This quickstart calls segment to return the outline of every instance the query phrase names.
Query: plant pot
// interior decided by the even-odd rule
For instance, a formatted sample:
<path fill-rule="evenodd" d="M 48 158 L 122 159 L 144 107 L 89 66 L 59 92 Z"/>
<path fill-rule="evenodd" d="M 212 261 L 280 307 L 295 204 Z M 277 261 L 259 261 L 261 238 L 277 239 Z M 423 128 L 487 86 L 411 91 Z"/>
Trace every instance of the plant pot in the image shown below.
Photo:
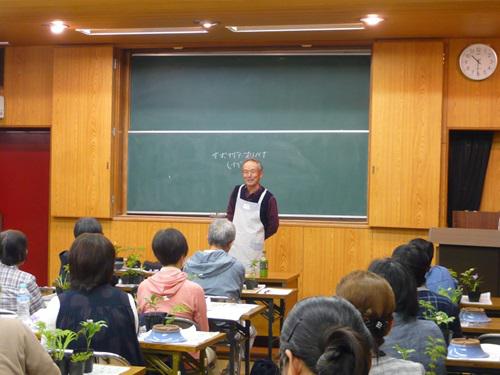
<path fill-rule="evenodd" d="M 155 342 L 172 343 L 178 343 L 187 341 L 182 335 L 180 329 L 177 325 L 168 324 L 164 325 L 156 324 L 158 325 L 153 326 L 152 332 L 144 339 L 146 342 L 150 342 L 155 343 Z"/>
<path fill-rule="evenodd" d="M 92 355 L 90 358 L 85 361 L 84 369 L 84 373 L 92 373 L 93 369 L 94 360 L 94 356 Z M 93 351 L 92 352 L 93 354 Z"/>
<path fill-rule="evenodd" d="M 130 276 L 130 284 L 134 284 L 137 285 L 141 283 L 144 279 L 144 275 L 140 274 L 141 275 L 136 275 Z"/>
<path fill-rule="evenodd" d="M 258 284 L 258 281 L 253 279 L 246 279 L 244 283 L 247 289 L 249 289 L 249 290 L 257 288 Z"/>
<path fill-rule="evenodd" d="M 69 370 L 68 374 L 71 375 L 84 375 L 85 361 L 80 361 L 76 362 L 70 361 L 69 366 Z"/>
<path fill-rule="evenodd" d="M 119 270 L 123 268 L 124 264 L 123 260 L 121 261 L 115 260 L 114 265 L 114 270 Z"/>
<path fill-rule="evenodd" d="M 165 320 L 166 314 L 165 312 L 149 312 L 143 314 L 144 324 L 146 327 L 147 331 L 151 330 L 154 325 L 159 324 L 163 324 Z"/>
<path fill-rule="evenodd" d="M 469 291 L 468 293 L 468 297 L 470 302 L 479 302 L 481 293 L 480 291 Z"/>
<path fill-rule="evenodd" d="M 63 360 L 54 360 L 55 363 L 57 367 L 58 367 L 61 374 L 62 375 L 67 375 L 68 373 L 69 368 L 68 367 L 68 359 L 66 358 L 61 359 Z"/>

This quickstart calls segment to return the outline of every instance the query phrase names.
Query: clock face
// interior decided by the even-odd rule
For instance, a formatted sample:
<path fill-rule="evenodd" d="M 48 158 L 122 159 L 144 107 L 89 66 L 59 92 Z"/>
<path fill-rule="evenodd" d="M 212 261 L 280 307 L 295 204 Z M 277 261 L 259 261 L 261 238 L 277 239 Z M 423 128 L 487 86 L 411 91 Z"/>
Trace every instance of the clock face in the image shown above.
<path fill-rule="evenodd" d="M 484 80 L 493 74 L 497 66 L 497 54 L 493 48 L 484 44 L 472 44 L 465 48 L 460 55 L 459 61 L 460 69 L 465 76 L 473 80 Z"/>

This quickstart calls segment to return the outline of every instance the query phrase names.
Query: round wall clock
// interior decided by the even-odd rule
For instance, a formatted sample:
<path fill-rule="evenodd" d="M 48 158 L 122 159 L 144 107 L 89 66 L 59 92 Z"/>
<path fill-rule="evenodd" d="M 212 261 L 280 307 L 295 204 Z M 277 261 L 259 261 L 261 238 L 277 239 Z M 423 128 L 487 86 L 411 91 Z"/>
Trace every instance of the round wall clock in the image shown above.
<path fill-rule="evenodd" d="M 459 59 L 459 65 L 462 72 L 467 78 L 474 80 L 483 80 L 489 77 L 495 72 L 498 63 L 496 51 L 489 45 L 477 43 L 478 44 L 472 44 L 466 47 L 461 53 Z"/>

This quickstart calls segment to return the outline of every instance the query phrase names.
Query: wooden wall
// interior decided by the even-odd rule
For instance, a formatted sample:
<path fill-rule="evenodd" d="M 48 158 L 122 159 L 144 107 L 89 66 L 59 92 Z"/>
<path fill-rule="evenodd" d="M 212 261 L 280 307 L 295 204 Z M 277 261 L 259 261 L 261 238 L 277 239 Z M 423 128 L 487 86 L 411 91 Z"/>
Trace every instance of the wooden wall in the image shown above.
<path fill-rule="evenodd" d="M 266 241 L 271 270 L 300 272 L 300 297 L 318 294 L 332 295 L 337 282 L 349 271 L 366 267 L 372 259 L 389 255 L 394 247 L 417 236 L 426 237 L 428 227 L 444 223 L 441 214 L 445 208 L 445 192 L 447 129 L 461 126 L 463 118 L 472 119 L 477 112 L 482 120 L 468 125 L 483 124 L 485 128 L 500 129 L 500 118 L 492 104 L 500 97 L 497 92 L 500 76 L 499 71 L 479 88 L 456 73 L 457 54 L 470 41 L 462 40 L 441 41 L 431 40 L 381 41 L 374 44 L 373 55 L 369 193 L 369 225 L 334 224 L 327 222 L 284 221 L 277 235 Z M 122 154 L 117 153 L 119 144 L 110 132 L 114 126 L 113 114 L 125 112 L 118 107 L 113 82 L 117 73 L 113 69 L 113 51 L 111 47 L 85 47 L 56 48 L 53 65 L 54 73 L 52 133 L 52 169 L 49 268 L 49 279 L 55 279 L 59 265 L 58 254 L 72 243 L 72 228 L 76 218 L 84 214 L 102 217 L 105 234 L 120 246 L 145 247 L 144 258 L 153 259 L 149 242 L 157 229 L 172 226 L 179 229 L 187 236 L 191 252 L 205 248 L 209 219 L 150 218 L 113 216 L 110 201 Z M 498 207 L 499 177 L 499 138 L 497 133 L 485 190 L 485 207 Z M 497 49 L 499 41 L 493 39 Z"/>

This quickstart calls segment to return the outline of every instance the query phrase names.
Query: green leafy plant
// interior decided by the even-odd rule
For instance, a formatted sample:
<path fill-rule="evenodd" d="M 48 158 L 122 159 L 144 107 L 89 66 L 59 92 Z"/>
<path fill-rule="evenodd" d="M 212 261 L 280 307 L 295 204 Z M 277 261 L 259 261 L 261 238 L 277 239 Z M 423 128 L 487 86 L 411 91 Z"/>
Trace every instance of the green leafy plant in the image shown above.
<path fill-rule="evenodd" d="M 79 335 L 83 335 L 85 339 L 86 343 L 86 353 L 90 353 L 90 356 L 93 355 L 89 352 L 91 351 L 91 343 L 93 338 L 102 328 L 107 327 L 107 322 L 103 320 L 95 322 L 89 319 L 80 323 L 81 327 L 82 327 L 78 333 Z"/>
<path fill-rule="evenodd" d="M 43 326 L 37 323 L 39 329 L 42 336 L 45 337 L 47 347 L 49 351 L 52 358 L 56 361 L 60 361 L 64 359 L 65 351 L 68 347 L 70 343 L 77 339 L 77 333 L 70 330 L 54 329 L 56 330 L 48 330 L 44 325 L 42 329 L 39 327 Z"/>
<path fill-rule="evenodd" d="M 426 375 L 435 375 L 438 373 L 436 372 L 438 365 L 439 361 L 444 360 L 447 354 L 447 350 L 444 344 L 444 340 L 440 338 L 436 338 L 429 336 L 427 339 L 425 350 L 425 354 L 431 359 L 428 365 L 429 370 L 426 371 Z"/>
<path fill-rule="evenodd" d="M 459 274 L 459 283 L 463 288 L 463 289 L 468 291 L 469 292 L 476 292 L 478 288 L 482 281 L 479 276 L 475 269 L 476 268 L 470 268 L 465 271 Z"/>
<path fill-rule="evenodd" d="M 458 287 L 454 289 L 452 288 L 443 289 L 445 288 L 439 288 L 438 293 L 440 295 L 449 298 L 453 303 L 457 305 L 460 303 L 461 297 L 463 293 L 463 290 L 461 286 L 456 286 Z"/>
<path fill-rule="evenodd" d="M 249 278 L 254 279 L 259 275 L 259 271 L 260 261 L 259 259 L 253 259 L 250 264 L 250 271 Z"/>
<path fill-rule="evenodd" d="M 145 304 L 143 308 L 143 310 L 145 310 L 149 307 L 152 311 L 157 311 L 159 307 L 159 303 L 163 302 L 165 299 L 165 297 L 161 296 L 158 295 L 153 293 L 149 298 L 144 298 Z"/>
<path fill-rule="evenodd" d="M 415 352 L 415 349 L 410 349 L 401 347 L 399 344 L 397 344 L 392 347 L 398 352 L 398 353 L 401 357 L 401 358 L 405 360 L 409 360 L 409 357 L 411 353 Z"/>
<path fill-rule="evenodd" d="M 173 306 L 170 311 L 167 315 L 165 319 L 165 324 L 171 324 L 175 321 L 176 315 L 176 314 L 181 313 L 191 313 L 192 311 L 190 307 L 184 304 L 179 304 L 174 306 Z"/>
<path fill-rule="evenodd" d="M 442 325 L 446 326 L 455 320 L 455 317 L 449 317 L 445 312 L 437 310 L 435 306 L 431 303 L 423 300 L 419 300 L 419 305 L 424 309 L 423 316 L 426 320 L 430 320 L 435 322 L 438 326 Z"/>
<path fill-rule="evenodd" d="M 71 356 L 71 361 L 74 362 L 82 362 L 86 361 L 92 357 L 93 353 L 89 351 L 85 351 L 87 352 L 81 352 L 73 353 Z"/>
<path fill-rule="evenodd" d="M 64 265 L 63 267 L 64 273 L 59 275 L 56 279 L 53 284 L 56 288 L 60 288 L 63 292 L 70 289 L 71 286 L 70 281 L 70 276 L 69 265 Z"/>

